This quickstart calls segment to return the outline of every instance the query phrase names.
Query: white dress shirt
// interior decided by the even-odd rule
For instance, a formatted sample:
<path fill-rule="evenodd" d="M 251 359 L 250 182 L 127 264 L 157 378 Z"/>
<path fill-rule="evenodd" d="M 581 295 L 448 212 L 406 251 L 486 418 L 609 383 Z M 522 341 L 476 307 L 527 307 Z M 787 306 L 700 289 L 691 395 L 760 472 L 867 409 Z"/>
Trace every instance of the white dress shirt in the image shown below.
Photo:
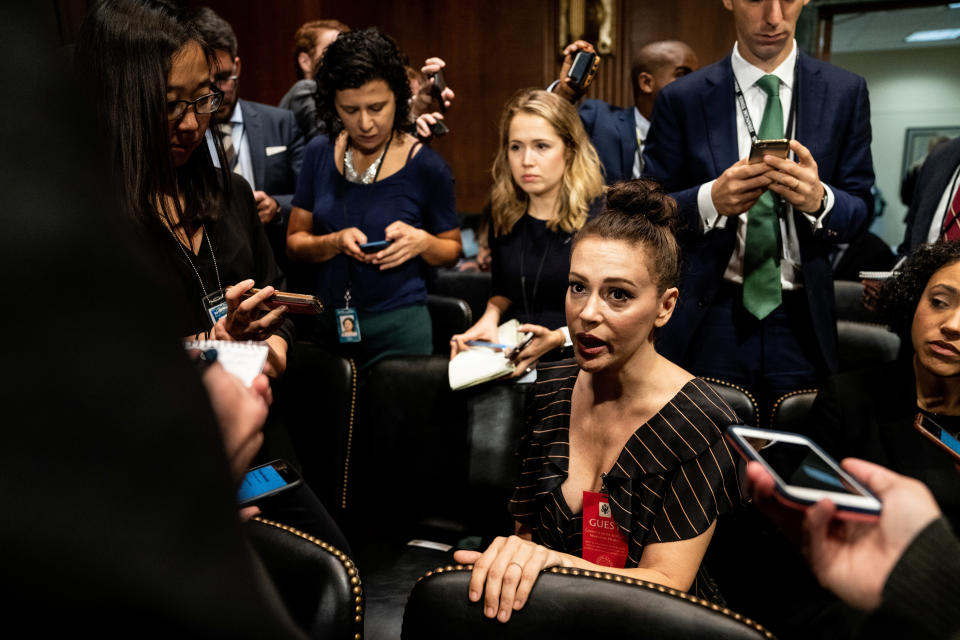
<path fill-rule="evenodd" d="M 637 141 L 637 151 L 635 154 L 632 170 L 632 178 L 636 179 L 640 177 L 643 169 L 643 162 L 642 158 L 644 143 L 647 137 L 651 124 L 649 120 L 642 115 L 638 108 L 634 105 L 633 109 L 635 122 L 635 129 Z"/>
<path fill-rule="evenodd" d="M 249 141 L 246 132 L 246 128 L 244 124 L 241 103 L 238 101 L 228 123 L 232 124 L 232 140 L 238 155 L 237 163 L 233 170 L 240 175 L 254 188 L 254 180 Z M 219 160 L 216 154 L 212 136 L 211 127 L 215 126 L 212 121 L 205 134 L 208 147 L 214 165 L 219 168 Z"/>
<path fill-rule="evenodd" d="M 718 213 L 711 194 L 714 180 L 701 185 L 698 191 L 698 206 L 703 231 L 724 227 L 732 218 L 737 220 L 737 236 L 735 248 L 724 274 L 725 280 L 737 283 L 743 283 L 743 265 L 748 211 L 735 216 L 722 216 Z M 755 83 L 767 73 L 746 61 L 741 55 L 735 43 L 731 59 L 733 73 L 741 87 L 748 111 L 756 129 L 760 126 L 768 95 Z M 790 204 L 785 215 L 780 218 L 780 227 L 783 249 L 781 260 L 781 285 L 784 290 L 791 290 L 802 286 L 801 260 L 799 242 Z M 795 83 L 795 72 L 798 49 L 794 40 L 790 55 L 771 73 L 780 79 L 780 98 L 783 111 L 783 123 L 787 126 Z M 735 105 L 739 159 L 748 157 L 752 144 L 750 134 L 739 107 Z M 819 217 L 803 213 L 814 231 L 819 229 L 825 216 L 832 209 L 834 201 L 833 192 L 824 184 L 826 197 L 825 210 Z M 785 132 L 785 137 L 793 137 L 793 132 Z"/>

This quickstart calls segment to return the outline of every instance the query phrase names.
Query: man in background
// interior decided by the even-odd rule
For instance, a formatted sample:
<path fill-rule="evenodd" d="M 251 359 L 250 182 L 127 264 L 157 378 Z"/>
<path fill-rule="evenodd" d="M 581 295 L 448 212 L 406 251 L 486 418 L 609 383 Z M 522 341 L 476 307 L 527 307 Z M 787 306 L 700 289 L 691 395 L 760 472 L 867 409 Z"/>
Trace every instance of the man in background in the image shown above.
<path fill-rule="evenodd" d="M 292 113 L 284 109 L 240 99 L 239 88 L 241 69 L 237 38 L 230 24 L 211 9 L 205 7 L 197 10 L 194 21 L 210 47 L 214 49 L 218 65 L 214 77 L 215 84 L 224 94 L 223 104 L 212 118 L 212 125 L 206 133 L 212 156 L 217 163 L 217 157 L 213 150 L 213 129 L 217 130 L 222 137 L 226 157 L 231 169 L 246 179 L 253 189 L 260 219 L 263 223 L 278 263 L 288 272 L 285 245 L 286 229 L 304 148 L 304 139 Z"/>
<path fill-rule="evenodd" d="M 278 106 L 293 112 L 300 129 L 308 140 L 323 132 L 323 125 L 317 119 L 317 112 L 315 99 L 316 85 L 314 74 L 326 48 L 340 33 L 351 31 L 348 26 L 337 20 L 314 20 L 301 25 L 295 35 L 294 66 L 299 79 L 284 96 Z"/>

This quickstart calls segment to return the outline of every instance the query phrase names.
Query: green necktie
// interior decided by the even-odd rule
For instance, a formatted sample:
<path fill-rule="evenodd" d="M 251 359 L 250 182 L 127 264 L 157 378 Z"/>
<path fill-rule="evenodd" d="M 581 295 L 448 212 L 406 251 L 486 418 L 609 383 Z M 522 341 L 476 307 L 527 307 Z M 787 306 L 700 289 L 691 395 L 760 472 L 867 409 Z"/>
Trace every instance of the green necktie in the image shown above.
<path fill-rule="evenodd" d="M 774 196 L 770 191 L 766 191 L 748 213 L 743 269 L 743 302 L 746 309 L 759 319 L 763 319 L 781 303 L 781 294 L 779 238 L 779 224 Z M 756 83 L 768 96 L 758 134 L 759 139 L 781 139 L 784 133 L 782 109 L 779 94 L 780 79 L 773 75 L 765 75 Z"/>

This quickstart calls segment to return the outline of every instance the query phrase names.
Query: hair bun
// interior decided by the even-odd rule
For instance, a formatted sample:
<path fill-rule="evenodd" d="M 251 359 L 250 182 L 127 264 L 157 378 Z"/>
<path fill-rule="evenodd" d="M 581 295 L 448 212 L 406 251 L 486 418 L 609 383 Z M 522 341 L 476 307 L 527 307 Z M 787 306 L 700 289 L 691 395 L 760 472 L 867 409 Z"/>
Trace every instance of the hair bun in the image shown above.
<path fill-rule="evenodd" d="M 636 179 L 613 184 L 606 190 L 606 209 L 630 215 L 643 215 L 653 224 L 671 229 L 675 228 L 677 217 L 677 208 L 676 201 L 663 190 L 659 183 L 645 179 Z"/>

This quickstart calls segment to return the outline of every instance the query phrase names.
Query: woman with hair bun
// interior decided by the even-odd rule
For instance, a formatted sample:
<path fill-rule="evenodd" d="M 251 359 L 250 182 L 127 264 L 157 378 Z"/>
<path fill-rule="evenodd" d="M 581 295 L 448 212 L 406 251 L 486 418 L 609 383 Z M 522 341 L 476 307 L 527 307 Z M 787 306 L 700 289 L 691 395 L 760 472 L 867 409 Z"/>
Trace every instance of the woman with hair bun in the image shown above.
<path fill-rule="evenodd" d="M 327 48 L 316 73 L 318 113 L 328 134 L 312 139 L 306 150 L 288 227 L 287 252 L 293 260 L 317 264 L 315 292 L 330 311 L 319 316 L 315 339 L 322 345 L 331 346 L 367 365 L 387 355 L 428 354 L 432 351 L 431 321 L 426 306 L 425 268 L 455 262 L 462 250 L 451 173 L 439 155 L 422 145 L 410 134 L 409 109 L 410 92 L 404 57 L 391 39 L 374 29 L 340 34 Z M 355 330 L 348 336 L 337 330 L 350 315 Z"/>
<path fill-rule="evenodd" d="M 530 427 L 521 444 L 522 469 L 509 509 L 516 521 L 515 536 L 496 538 L 485 552 L 457 551 L 456 562 L 475 563 L 468 596 L 472 601 L 484 600 L 484 614 L 504 622 L 525 604 L 540 571 L 553 565 L 607 571 L 660 584 L 715 599 L 712 583 L 702 575 L 700 564 L 715 529 L 717 517 L 741 502 L 735 462 L 722 434 L 727 425 L 738 422 L 734 411 L 704 382 L 659 355 L 654 348 L 654 333 L 669 321 L 678 296 L 679 249 L 672 231 L 677 204 L 654 183 L 638 180 L 611 186 L 603 213 L 587 221 L 574 238 L 565 304 L 567 325 L 573 339 L 575 359 L 541 366 L 526 420 Z"/>
<path fill-rule="evenodd" d="M 575 110 L 569 102 L 552 93 L 536 89 L 526 89 L 518 92 L 505 106 L 500 123 L 500 145 L 492 169 L 494 183 L 491 194 L 491 233 L 489 243 L 491 253 L 492 295 L 482 316 L 469 330 L 452 340 L 451 357 L 466 347 L 466 340 L 497 341 L 497 326 L 504 321 L 515 317 L 521 324 L 520 331 L 533 333 L 533 341 L 516 360 L 516 376 L 522 375 L 545 354 L 564 345 L 566 338 L 562 302 L 567 283 L 570 240 L 587 220 L 591 207 L 603 193 L 604 183 L 597 155 Z"/>

